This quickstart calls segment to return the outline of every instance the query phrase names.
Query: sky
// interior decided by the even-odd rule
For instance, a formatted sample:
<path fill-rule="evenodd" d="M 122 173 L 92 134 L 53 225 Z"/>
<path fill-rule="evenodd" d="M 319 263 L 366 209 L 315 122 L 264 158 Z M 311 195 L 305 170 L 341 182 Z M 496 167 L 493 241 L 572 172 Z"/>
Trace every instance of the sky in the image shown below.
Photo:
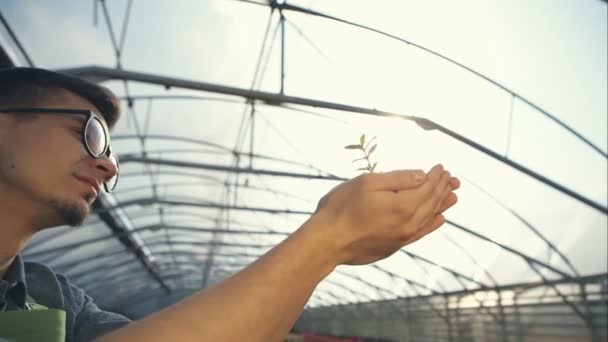
<path fill-rule="evenodd" d="M 285 94 L 429 118 L 517 162 L 606 206 L 608 165 L 606 159 L 522 101 L 477 76 L 416 47 L 340 23 L 286 11 L 285 70 Z M 607 66 L 607 3 L 598 0 L 526 1 L 306 1 L 289 2 L 391 33 L 461 63 L 529 100 L 582 134 L 606 153 L 608 149 Z M 256 153 L 305 162 L 347 178 L 358 175 L 351 161 L 359 156 L 341 147 L 356 142 L 361 134 L 378 139 L 377 159 L 379 171 L 403 168 L 429 168 L 439 161 L 463 180 L 459 203 L 446 217 L 559 267 L 565 267 L 558 257 L 546 253 L 546 246 L 504 207 L 511 208 L 532 224 L 569 257 L 582 274 L 607 272 L 607 217 L 441 133 L 423 131 L 408 121 L 311 108 L 305 108 L 325 117 L 260 105 L 255 122 L 254 147 Z M 229 0 L 188 1 L 134 1 L 122 55 L 124 69 L 250 89 L 270 12 L 266 7 Z M 56 69 L 95 65 L 115 67 L 116 61 L 102 12 L 98 9 L 96 26 L 92 1 L 0 0 L 0 9 L 38 67 Z M 144 123 L 149 113 L 149 134 L 169 134 L 211 141 L 232 148 L 237 144 L 244 105 L 196 100 L 160 100 L 152 102 L 135 101 L 134 113 Z M 484 266 L 495 271 L 500 283 L 538 279 L 520 260 L 489 244 L 483 244 L 451 227 L 445 227 L 407 249 L 477 277 L 483 276 L 450 241 L 457 240 Z M 242 191 L 241 204 L 313 210 L 318 199 L 336 184 L 330 183 L 265 178 L 265 184 L 300 195 L 305 201 L 290 199 L 279 203 L 274 195 Z M 280 88 L 280 30 L 274 35 L 278 17 L 275 12 L 269 27 L 270 37 L 275 36 L 262 79 L 254 88 L 276 93 Z M 258 215 L 234 214 L 243 221 L 293 230 L 303 221 L 302 217 L 262 217 Z M 411 268 L 404 256 L 396 255 L 380 263 L 384 267 L 425 279 L 430 284 L 444 276 L 436 273 L 429 276 Z M 192 195 L 221 202 L 223 189 L 164 187 L 165 193 L 177 196 Z M 131 95 L 216 95 L 130 83 Z M 172 158 L 226 165 L 232 163 L 229 155 L 171 154 Z M 127 0 L 106 1 L 115 30 L 119 34 Z M 136 129 L 126 115 L 115 129 L 114 136 L 134 134 Z M 129 139 L 113 140 L 122 153 L 137 152 L 141 145 Z M 148 149 L 184 148 L 184 144 L 150 140 Z M 131 177 L 121 181 L 124 188 L 148 184 L 149 177 Z M 372 267 L 345 270 L 383 281 Z M 291 167 L 255 160 L 254 167 L 284 169 Z M 124 96 L 122 83 L 108 81 L 107 86 Z M 122 193 L 118 189 L 116 196 L 120 201 L 131 198 L 139 192 Z M 127 165 L 124 172 L 142 172 L 138 165 Z M 249 151 L 249 135 L 245 135 L 243 149 Z M 5 33 L 0 31 L 2 42 L 8 41 Z M 254 185 L 263 180 L 251 177 Z M 167 182 L 179 179 L 166 177 Z"/>

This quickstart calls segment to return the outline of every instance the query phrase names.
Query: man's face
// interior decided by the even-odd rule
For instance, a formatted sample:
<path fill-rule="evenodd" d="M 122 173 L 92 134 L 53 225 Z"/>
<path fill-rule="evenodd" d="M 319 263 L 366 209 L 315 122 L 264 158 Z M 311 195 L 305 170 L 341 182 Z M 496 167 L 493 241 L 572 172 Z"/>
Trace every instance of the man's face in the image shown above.
<path fill-rule="evenodd" d="M 15 115 L 0 115 L 0 191 L 7 191 L 7 195 L 30 205 L 32 209 L 39 209 L 45 217 L 42 221 L 49 226 L 65 224 L 79 225 L 87 218 L 90 204 L 95 200 L 98 191 L 102 191 L 104 182 L 117 173 L 116 167 L 106 158 L 94 159 L 88 153 L 81 140 L 83 124 L 87 117 L 80 115 L 38 115 L 36 119 L 17 120 Z M 59 89 L 54 91 L 52 98 L 31 107 L 50 108 L 86 109 L 99 113 L 94 106 L 83 98 L 65 90 Z M 104 117 L 97 115 L 102 121 Z"/>

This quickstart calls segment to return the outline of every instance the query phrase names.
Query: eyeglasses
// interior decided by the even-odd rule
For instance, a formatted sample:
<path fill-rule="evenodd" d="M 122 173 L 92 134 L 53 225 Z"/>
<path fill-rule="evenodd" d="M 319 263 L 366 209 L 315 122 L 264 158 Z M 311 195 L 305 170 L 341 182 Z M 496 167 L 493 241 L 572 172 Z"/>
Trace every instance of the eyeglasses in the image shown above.
<path fill-rule="evenodd" d="M 81 130 L 81 140 L 90 156 L 97 159 L 107 156 L 109 160 L 113 163 L 116 168 L 117 172 L 112 178 L 104 183 L 105 190 L 109 193 L 113 191 L 117 185 L 119 174 L 119 163 L 118 158 L 114 152 L 112 152 L 110 145 L 109 131 L 105 124 L 90 110 L 68 109 L 46 108 L 8 108 L 4 109 L 0 109 L 0 113 L 27 113 L 44 114 L 59 115 L 63 114 L 76 115 L 82 115 L 86 117 Z"/>

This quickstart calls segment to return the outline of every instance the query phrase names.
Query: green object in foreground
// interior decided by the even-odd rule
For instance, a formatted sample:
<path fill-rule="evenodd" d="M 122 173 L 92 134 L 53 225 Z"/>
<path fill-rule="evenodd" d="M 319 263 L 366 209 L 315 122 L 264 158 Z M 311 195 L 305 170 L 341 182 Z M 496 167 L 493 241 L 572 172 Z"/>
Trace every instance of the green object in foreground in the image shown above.
<path fill-rule="evenodd" d="M 65 334 L 66 314 L 64 310 L 52 309 L 48 309 L 41 305 L 33 303 L 28 303 L 32 310 L 27 310 L 0 312 L 0 342 L 65 342 Z"/>

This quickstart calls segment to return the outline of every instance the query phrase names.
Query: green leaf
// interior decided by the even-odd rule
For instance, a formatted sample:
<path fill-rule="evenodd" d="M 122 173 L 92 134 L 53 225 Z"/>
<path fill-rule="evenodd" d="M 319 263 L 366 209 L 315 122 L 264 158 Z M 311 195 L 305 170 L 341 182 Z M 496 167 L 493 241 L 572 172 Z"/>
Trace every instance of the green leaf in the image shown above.
<path fill-rule="evenodd" d="M 367 167 L 365 168 L 358 168 L 357 171 L 369 171 L 369 168 Z"/>
<path fill-rule="evenodd" d="M 377 146 L 377 144 L 374 144 L 370 149 L 368 153 L 368 156 L 371 156 L 372 152 L 374 152 Z"/>
<path fill-rule="evenodd" d="M 365 160 L 368 158 L 359 158 L 352 161 L 352 163 L 354 163 L 358 161 Z"/>
<path fill-rule="evenodd" d="M 376 138 L 375 136 L 370 140 L 368 141 L 364 148 L 366 151 L 367 149 L 370 145 Z"/>
<path fill-rule="evenodd" d="M 361 149 L 361 146 L 360 145 L 356 145 L 352 144 L 354 145 L 350 145 L 343 147 L 346 149 Z"/>
<path fill-rule="evenodd" d="M 371 172 L 374 172 L 375 169 L 378 163 L 379 162 L 375 162 L 371 168 Z"/>
<path fill-rule="evenodd" d="M 361 134 L 360 141 L 360 145 L 363 146 L 365 142 L 365 134 L 363 134 L 362 136 Z"/>

